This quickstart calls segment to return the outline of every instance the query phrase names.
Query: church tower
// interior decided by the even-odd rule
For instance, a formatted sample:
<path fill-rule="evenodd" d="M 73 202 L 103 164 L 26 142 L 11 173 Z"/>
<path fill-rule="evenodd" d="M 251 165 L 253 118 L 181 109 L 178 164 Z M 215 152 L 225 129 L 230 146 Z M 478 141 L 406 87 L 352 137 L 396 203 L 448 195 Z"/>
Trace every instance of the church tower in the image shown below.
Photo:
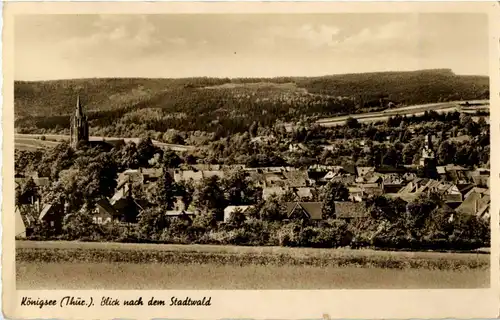
<path fill-rule="evenodd" d="M 431 178 L 436 178 L 437 174 L 436 164 L 437 166 L 436 155 L 433 146 L 432 140 L 432 136 L 428 133 L 425 138 L 425 142 L 420 161 L 420 166 L 423 167 L 424 173 L 426 177 Z"/>
<path fill-rule="evenodd" d="M 77 97 L 76 108 L 75 113 L 71 120 L 70 135 L 70 144 L 72 148 L 77 148 L 78 142 L 83 141 L 87 142 L 89 138 L 89 132 L 88 121 L 86 116 L 83 111 L 80 101 L 80 96 Z"/>

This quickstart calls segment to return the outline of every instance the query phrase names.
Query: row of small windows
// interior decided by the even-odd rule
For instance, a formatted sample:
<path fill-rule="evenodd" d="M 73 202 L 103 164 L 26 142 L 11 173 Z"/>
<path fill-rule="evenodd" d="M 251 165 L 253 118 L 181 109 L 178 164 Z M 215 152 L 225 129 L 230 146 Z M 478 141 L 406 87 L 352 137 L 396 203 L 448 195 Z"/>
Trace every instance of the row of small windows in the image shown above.
<path fill-rule="evenodd" d="M 93 222 L 98 224 L 102 224 L 103 223 L 103 219 L 102 217 L 93 217 Z M 111 218 L 109 216 L 104 222 L 105 223 L 111 222 Z"/>

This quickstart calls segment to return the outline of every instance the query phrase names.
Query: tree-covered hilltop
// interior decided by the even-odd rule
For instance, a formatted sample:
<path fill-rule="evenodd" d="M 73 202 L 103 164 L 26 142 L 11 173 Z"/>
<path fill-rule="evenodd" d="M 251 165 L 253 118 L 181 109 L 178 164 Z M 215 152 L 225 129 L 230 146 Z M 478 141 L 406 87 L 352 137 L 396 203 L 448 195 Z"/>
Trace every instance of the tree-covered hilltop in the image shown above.
<path fill-rule="evenodd" d="M 170 129 L 185 131 L 205 131 L 223 135 L 247 131 L 255 121 L 266 127 L 272 125 L 278 120 L 295 121 L 305 117 L 321 117 L 378 110 L 394 106 L 456 100 L 489 99 L 489 77 L 455 75 L 450 69 L 408 72 L 389 72 L 337 75 L 318 77 L 244 78 L 127 79 L 83 79 L 28 82 L 15 81 L 15 105 L 16 127 L 19 132 L 34 133 L 46 132 L 63 133 L 69 129 L 69 116 L 74 109 L 76 95 L 80 94 L 89 116 L 92 135 L 103 135 L 122 136 L 132 133 L 143 135 L 149 133 L 163 133 Z"/>

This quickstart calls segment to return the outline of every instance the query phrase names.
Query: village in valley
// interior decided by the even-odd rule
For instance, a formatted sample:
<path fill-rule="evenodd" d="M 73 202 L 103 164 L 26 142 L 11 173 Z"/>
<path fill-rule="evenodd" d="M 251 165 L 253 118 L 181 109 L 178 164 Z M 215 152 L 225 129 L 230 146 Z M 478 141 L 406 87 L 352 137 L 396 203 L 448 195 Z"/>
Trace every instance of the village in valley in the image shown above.
<path fill-rule="evenodd" d="M 55 145 L 42 151 L 16 150 L 16 238 L 136 242 L 191 243 L 332 247 L 349 246 L 420 248 L 475 248 L 488 245 L 490 209 L 489 175 L 489 126 L 484 117 L 456 111 L 441 113 L 427 111 L 422 115 L 399 115 L 374 123 L 362 123 L 351 117 L 344 124 L 333 127 L 323 127 L 314 122 L 302 121 L 292 128 L 280 124 L 266 129 L 254 124 L 248 131 L 207 146 L 168 145 L 149 138 L 138 139 L 102 138 L 89 137 L 89 121 L 80 99 L 75 97 L 77 101 L 71 121 L 69 141 L 49 141 L 49 136 L 40 135 L 36 138 Z M 226 161 L 205 161 L 202 156 L 217 153 L 226 156 Z M 238 157 L 243 158 L 245 148 L 252 157 L 238 163 Z M 227 152 L 232 148 L 238 149 L 234 157 Z M 438 123 L 432 127 L 421 123 Z M 485 156 L 481 150 L 488 150 Z"/>
<path fill-rule="evenodd" d="M 91 11 L 68 13 L 13 14 L 7 21 L 12 31 L 12 90 L 12 131 L 5 136 L 13 141 L 12 173 L 4 179 L 13 196 L 4 198 L 6 218 L 15 218 L 15 236 L 6 233 L 6 250 L 14 246 L 15 290 L 148 290 L 167 292 L 168 296 L 154 295 L 172 311 L 202 297 L 177 295 L 174 291 L 225 290 L 246 290 L 339 291 L 341 302 L 359 306 L 359 294 L 345 296 L 348 289 L 373 291 L 374 296 L 365 296 L 374 306 L 403 307 L 379 293 L 387 289 L 488 289 L 492 285 L 491 235 L 498 213 L 491 198 L 491 126 L 492 97 L 490 16 L 475 10 L 428 10 L 419 5 L 394 11 L 371 6 L 350 12 L 344 8 L 292 10 L 286 4 L 282 12 L 264 5 L 262 12 L 189 10 L 179 15 L 166 7 L 158 12 Z M 437 303 L 456 307 L 456 297 L 443 292 L 443 297 L 424 295 L 430 302 L 428 309 L 419 298 L 399 296 L 401 301 L 431 312 Z M 211 303 L 248 306 L 249 299 L 229 299 L 214 295 Z M 113 300 L 125 307 L 118 297 L 94 298 L 96 312 Z M 261 298 L 270 306 L 277 307 L 282 295 Z M 305 304 L 297 309 L 305 312 L 311 298 L 296 297 Z M 284 318 L 294 312 L 283 298 Z M 477 302 L 497 301 L 481 295 Z M 124 316 L 133 311 L 127 305 Z"/>

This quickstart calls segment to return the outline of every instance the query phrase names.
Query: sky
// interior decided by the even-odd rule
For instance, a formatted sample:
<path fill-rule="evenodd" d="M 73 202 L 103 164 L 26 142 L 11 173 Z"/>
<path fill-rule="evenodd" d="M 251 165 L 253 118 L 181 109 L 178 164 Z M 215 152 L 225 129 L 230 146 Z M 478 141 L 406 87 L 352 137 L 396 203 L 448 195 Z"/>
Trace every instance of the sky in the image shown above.
<path fill-rule="evenodd" d="M 18 15 L 15 19 L 14 43 L 15 47 L 15 80 L 40 80 L 107 77 L 140 77 L 171 78 L 204 76 L 213 77 L 251 77 L 306 76 L 384 71 L 405 71 L 438 68 L 452 69 L 457 74 L 488 75 L 488 20 L 486 15 L 458 13 L 342 13 L 330 14 L 201 14 L 109 15 Z"/>

